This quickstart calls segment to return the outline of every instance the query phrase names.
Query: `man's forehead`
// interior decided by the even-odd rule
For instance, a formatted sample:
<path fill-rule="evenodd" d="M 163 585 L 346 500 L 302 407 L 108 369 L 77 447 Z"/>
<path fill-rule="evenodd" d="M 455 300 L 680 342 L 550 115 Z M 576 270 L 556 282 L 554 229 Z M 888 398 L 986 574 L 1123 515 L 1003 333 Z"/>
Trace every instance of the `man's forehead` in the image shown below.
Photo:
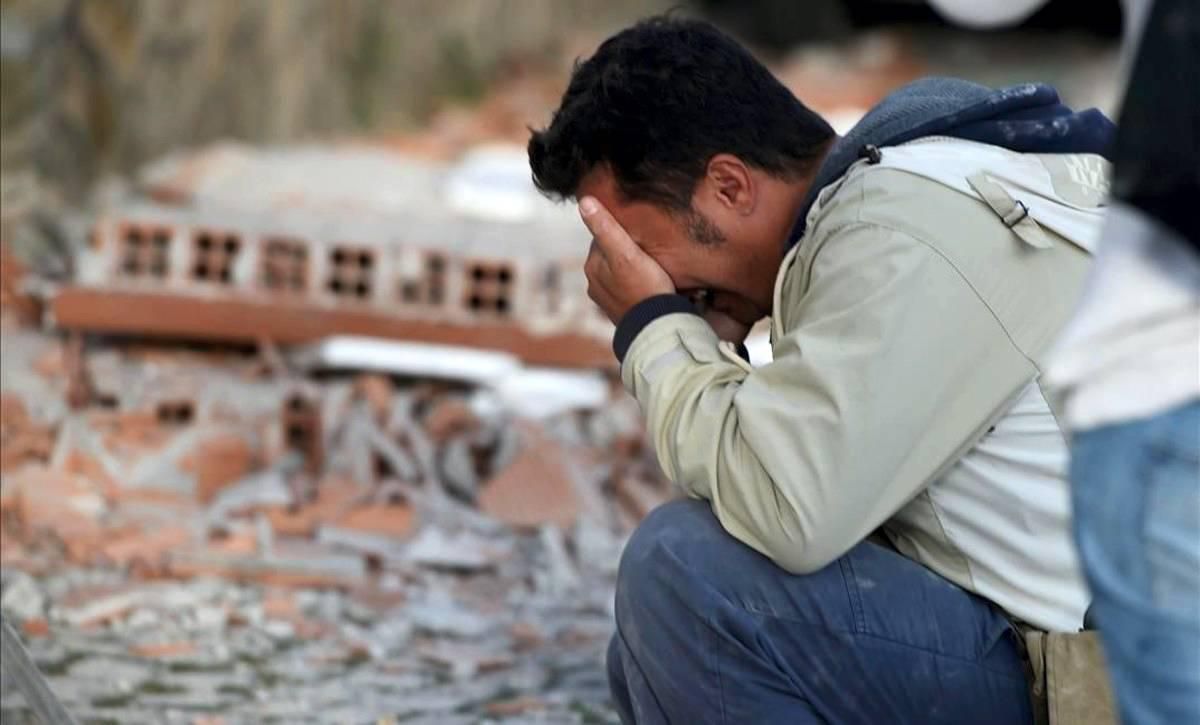
<path fill-rule="evenodd" d="M 649 202 L 627 201 L 618 189 L 614 176 L 607 167 L 597 166 L 581 179 L 577 197 L 592 196 L 603 205 L 638 244 L 644 248 L 650 243 L 668 243 L 674 241 L 681 231 L 674 217 L 666 211 Z"/>

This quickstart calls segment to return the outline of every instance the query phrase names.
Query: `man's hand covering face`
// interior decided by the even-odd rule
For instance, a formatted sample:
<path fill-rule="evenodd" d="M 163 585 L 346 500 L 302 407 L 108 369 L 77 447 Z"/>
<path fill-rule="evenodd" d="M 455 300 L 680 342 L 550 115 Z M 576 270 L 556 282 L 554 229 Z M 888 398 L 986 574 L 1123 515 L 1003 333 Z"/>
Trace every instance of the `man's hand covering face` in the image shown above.
<path fill-rule="evenodd" d="M 593 235 L 593 240 L 584 268 L 589 283 L 588 295 L 614 323 L 619 323 L 622 317 L 639 302 L 657 295 L 676 293 L 674 283 L 664 269 L 638 246 L 605 208 L 593 197 L 585 197 L 579 201 L 579 211 L 584 222 Z"/>

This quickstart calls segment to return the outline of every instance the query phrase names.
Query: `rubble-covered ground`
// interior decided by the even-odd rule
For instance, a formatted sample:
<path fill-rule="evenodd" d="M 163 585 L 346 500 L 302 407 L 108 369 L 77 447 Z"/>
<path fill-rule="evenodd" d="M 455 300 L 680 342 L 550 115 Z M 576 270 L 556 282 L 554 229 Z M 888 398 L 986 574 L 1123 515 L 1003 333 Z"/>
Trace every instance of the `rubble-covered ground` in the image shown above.
<path fill-rule="evenodd" d="M 352 375 L 300 376 L 270 349 L 257 352 L 137 345 L 92 339 L 84 352 L 54 334 L 16 325 L 10 298 L 3 331 L 0 604 L 59 698 L 83 722 L 362 722 L 613 723 L 602 660 L 612 626 L 612 589 L 620 547 L 637 519 L 669 493 L 642 441 L 636 406 L 616 388 L 609 404 L 533 422 L 498 407 L 487 392 L 442 383 Z M 35 721 L 8 676 L 0 700 L 4 723 Z"/>

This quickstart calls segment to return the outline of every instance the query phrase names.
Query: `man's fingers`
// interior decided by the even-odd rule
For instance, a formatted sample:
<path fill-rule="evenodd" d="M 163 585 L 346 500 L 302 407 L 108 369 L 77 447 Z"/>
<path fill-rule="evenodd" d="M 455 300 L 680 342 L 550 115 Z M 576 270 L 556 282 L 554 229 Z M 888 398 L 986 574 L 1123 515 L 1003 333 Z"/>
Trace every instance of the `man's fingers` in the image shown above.
<path fill-rule="evenodd" d="M 593 235 L 593 245 L 602 255 L 610 260 L 628 258 L 634 251 L 640 251 L 627 233 L 605 208 L 594 197 L 584 196 L 579 203 L 579 209 L 582 220 Z"/>

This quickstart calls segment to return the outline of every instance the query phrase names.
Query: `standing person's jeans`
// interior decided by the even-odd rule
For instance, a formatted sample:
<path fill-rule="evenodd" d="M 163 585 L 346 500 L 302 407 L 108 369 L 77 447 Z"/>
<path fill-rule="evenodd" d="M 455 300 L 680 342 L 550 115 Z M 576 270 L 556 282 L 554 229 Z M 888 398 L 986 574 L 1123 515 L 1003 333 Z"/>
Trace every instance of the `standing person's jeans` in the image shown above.
<path fill-rule="evenodd" d="M 616 599 L 617 632 L 608 651 L 609 680 L 619 713 L 625 723 L 765 725 L 921 723 L 1018 725 L 1032 721 L 1029 691 L 1015 631 L 997 608 L 888 548 L 864 541 L 826 568 L 808 575 L 791 575 L 726 533 L 703 501 L 677 501 L 654 510 L 634 533 L 621 560 Z"/>
<path fill-rule="evenodd" d="M 1085 573 L 1093 594 L 1093 615 L 1105 647 L 1116 696 L 1125 725 L 1200 723 L 1200 401 L 1152 418 L 1096 428 L 1076 434 L 1072 446 L 1072 479 L 1076 536 Z"/>

